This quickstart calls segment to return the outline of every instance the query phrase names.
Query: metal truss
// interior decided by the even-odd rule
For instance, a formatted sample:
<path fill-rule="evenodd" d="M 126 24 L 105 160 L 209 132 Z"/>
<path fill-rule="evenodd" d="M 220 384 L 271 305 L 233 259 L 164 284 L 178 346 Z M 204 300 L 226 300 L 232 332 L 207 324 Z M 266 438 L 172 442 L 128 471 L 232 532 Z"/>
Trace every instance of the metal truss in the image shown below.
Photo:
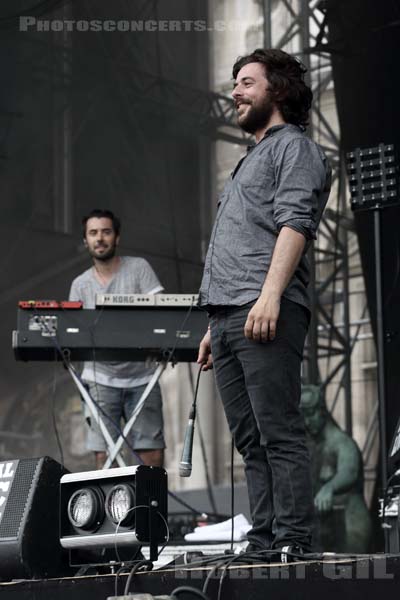
<path fill-rule="evenodd" d="M 319 236 L 310 255 L 312 270 L 312 309 L 313 317 L 306 352 L 306 369 L 305 378 L 308 383 L 336 386 L 333 396 L 332 410 L 340 397 L 345 401 L 345 430 L 351 435 L 352 431 L 351 372 L 351 354 L 354 344 L 350 335 L 349 296 L 348 283 L 349 279 L 347 229 L 349 220 L 346 216 L 346 198 L 343 167 L 341 158 L 340 139 L 321 110 L 321 97 L 325 91 L 333 86 L 329 44 L 326 35 L 326 16 L 325 3 L 320 0 L 281 0 L 277 3 L 272 0 L 263 0 L 265 46 L 283 49 L 299 56 L 308 69 L 308 77 L 314 96 L 310 134 L 323 148 L 330 161 L 333 172 L 333 187 L 337 195 L 335 209 L 327 209 L 320 225 Z M 337 326 L 338 316 L 342 325 Z"/>
<path fill-rule="evenodd" d="M 152 114 L 161 114 L 166 116 L 173 122 L 178 121 L 185 125 L 185 129 L 193 131 L 193 128 L 199 132 L 212 138 L 242 145 L 248 144 L 248 137 L 237 127 L 233 101 L 228 97 L 220 94 L 198 90 L 148 73 L 136 71 L 137 77 L 129 79 L 126 83 L 125 92 L 129 98 L 130 106 L 139 108 L 145 105 L 147 110 L 151 110 Z"/>
<path fill-rule="evenodd" d="M 353 426 L 352 415 L 351 357 L 357 341 L 363 338 L 359 329 L 370 320 L 366 318 L 367 308 L 366 302 L 362 308 L 360 317 L 355 321 L 350 320 L 349 284 L 350 280 L 348 237 L 354 232 L 353 221 L 349 213 L 346 185 L 344 157 L 341 148 L 340 137 L 324 115 L 321 106 L 322 95 L 334 86 L 331 63 L 331 56 L 336 50 L 330 46 L 327 36 L 327 22 L 326 1 L 319 0 L 262 0 L 264 15 L 264 41 L 266 47 L 281 48 L 299 56 L 308 69 L 309 82 L 314 93 L 310 134 L 323 148 L 331 164 L 333 173 L 333 189 L 336 194 L 335 202 L 326 209 L 320 225 L 318 238 L 310 255 L 312 278 L 311 284 L 313 316 L 305 352 L 306 364 L 305 380 L 309 383 L 320 384 L 325 388 L 330 385 L 330 412 L 334 410 L 339 401 L 343 402 L 344 423 L 347 434 L 352 435 Z M 377 417 L 378 410 L 377 405 L 369 417 L 362 452 L 367 480 L 375 480 L 376 468 L 370 464 L 375 443 L 378 434 Z M 282 22 L 287 25 L 282 30 Z"/>

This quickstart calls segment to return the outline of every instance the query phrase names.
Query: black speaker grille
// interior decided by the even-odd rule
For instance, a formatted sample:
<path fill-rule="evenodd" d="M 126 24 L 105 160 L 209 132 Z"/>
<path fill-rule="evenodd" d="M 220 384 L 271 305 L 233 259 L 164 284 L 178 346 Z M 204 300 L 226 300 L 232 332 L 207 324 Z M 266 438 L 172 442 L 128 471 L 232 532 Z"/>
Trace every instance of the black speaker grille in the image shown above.
<path fill-rule="evenodd" d="M 30 459 L 20 460 L 18 464 L 17 469 L 8 498 L 4 515 L 0 524 L 0 538 L 16 538 L 18 537 L 21 524 L 29 497 L 30 491 L 36 470 L 39 464 L 39 459 Z"/>

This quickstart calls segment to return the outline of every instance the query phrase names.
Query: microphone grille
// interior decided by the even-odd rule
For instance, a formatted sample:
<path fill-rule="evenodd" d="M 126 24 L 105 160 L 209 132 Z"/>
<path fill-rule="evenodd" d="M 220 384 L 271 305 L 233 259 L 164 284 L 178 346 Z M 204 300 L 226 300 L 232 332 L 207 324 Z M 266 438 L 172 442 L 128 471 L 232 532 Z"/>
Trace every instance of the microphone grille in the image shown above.
<path fill-rule="evenodd" d="M 179 476 L 182 477 L 190 477 L 192 470 L 192 465 L 189 463 L 181 462 L 179 468 Z"/>

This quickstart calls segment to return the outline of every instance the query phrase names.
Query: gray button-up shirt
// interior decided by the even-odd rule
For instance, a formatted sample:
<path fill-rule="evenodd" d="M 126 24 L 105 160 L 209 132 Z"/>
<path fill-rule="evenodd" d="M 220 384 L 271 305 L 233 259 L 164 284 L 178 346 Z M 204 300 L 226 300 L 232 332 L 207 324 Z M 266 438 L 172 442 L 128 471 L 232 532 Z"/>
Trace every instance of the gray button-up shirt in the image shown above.
<path fill-rule="evenodd" d="M 200 305 L 243 305 L 259 297 L 271 260 L 277 237 L 281 228 L 287 226 L 301 233 L 308 240 L 316 238 L 316 230 L 329 195 L 331 175 L 327 160 L 320 147 L 307 137 L 297 126 L 286 124 L 270 128 L 258 144 L 249 148 L 247 155 L 240 161 L 225 185 L 218 202 L 218 210 L 208 249 L 200 291 Z M 287 298 L 308 307 L 309 303 L 307 288 L 309 281 L 309 267 L 305 253 L 294 275 L 283 294 Z"/>

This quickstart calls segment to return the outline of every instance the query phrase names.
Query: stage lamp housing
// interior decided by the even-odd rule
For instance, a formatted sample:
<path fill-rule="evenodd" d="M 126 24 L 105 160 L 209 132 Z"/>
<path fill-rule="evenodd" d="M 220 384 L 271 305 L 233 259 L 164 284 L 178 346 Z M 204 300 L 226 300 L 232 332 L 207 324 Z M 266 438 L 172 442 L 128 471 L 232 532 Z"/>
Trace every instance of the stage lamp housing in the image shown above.
<path fill-rule="evenodd" d="M 133 523 L 135 520 L 135 512 L 133 508 L 136 504 L 136 498 L 135 491 L 132 485 L 126 484 L 117 484 L 109 491 L 105 500 L 105 507 L 106 513 L 109 519 L 116 524 L 127 525 Z"/>
<path fill-rule="evenodd" d="M 167 473 L 163 468 L 141 465 L 135 466 L 68 474 L 62 477 L 60 483 L 60 543 L 63 548 L 73 551 L 78 550 L 92 550 L 98 548 L 134 549 L 141 545 L 150 545 L 151 560 L 156 560 L 158 555 L 157 547 L 168 540 L 167 509 Z"/>
<path fill-rule="evenodd" d="M 68 517 L 70 522 L 77 530 L 82 529 L 82 530 L 95 531 L 103 520 L 104 511 L 102 494 L 101 494 L 100 490 L 88 488 L 80 488 L 70 498 L 68 504 Z"/>

